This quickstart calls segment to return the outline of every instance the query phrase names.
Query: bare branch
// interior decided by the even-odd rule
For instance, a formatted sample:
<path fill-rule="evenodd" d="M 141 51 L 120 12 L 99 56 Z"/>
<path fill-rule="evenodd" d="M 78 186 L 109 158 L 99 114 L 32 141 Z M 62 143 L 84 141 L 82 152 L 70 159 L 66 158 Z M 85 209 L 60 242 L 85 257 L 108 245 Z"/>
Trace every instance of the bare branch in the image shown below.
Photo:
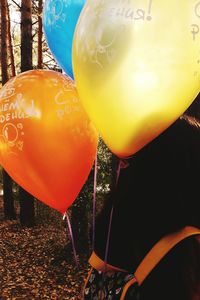
<path fill-rule="evenodd" d="M 19 4 L 14 1 L 16 0 L 11 0 L 19 9 L 20 11 L 21 9 L 21 8 Z"/>
<path fill-rule="evenodd" d="M 31 24 L 34 25 L 38 23 L 38 22 L 38 20 L 33 23 Z"/>
<path fill-rule="evenodd" d="M 13 20 L 10 21 L 13 23 L 19 25 L 21 24 L 21 22 L 17 22 Z"/>

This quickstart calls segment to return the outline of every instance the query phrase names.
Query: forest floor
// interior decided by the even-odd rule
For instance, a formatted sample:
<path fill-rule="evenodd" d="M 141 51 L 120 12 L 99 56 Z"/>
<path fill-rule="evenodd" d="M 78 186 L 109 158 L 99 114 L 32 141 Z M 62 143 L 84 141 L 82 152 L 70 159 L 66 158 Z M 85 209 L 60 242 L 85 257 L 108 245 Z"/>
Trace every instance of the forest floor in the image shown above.
<path fill-rule="evenodd" d="M 88 270 L 88 266 L 85 258 L 80 258 L 80 267 L 77 268 L 73 260 L 73 254 L 66 259 L 64 254 L 65 246 L 67 242 L 66 231 L 62 226 L 55 226 L 51 224 L 43 224 L 37 225 L 33 228 L 22 228 L 18 221 L 4 221 L 2 215 L 2 202 L 0 199 L 0 300 L 15 300 L 27 299 L 42 300 L 49 299 L 64 300 L 66 299 L 75 300 L 79 299 L 81 288 Z"/>

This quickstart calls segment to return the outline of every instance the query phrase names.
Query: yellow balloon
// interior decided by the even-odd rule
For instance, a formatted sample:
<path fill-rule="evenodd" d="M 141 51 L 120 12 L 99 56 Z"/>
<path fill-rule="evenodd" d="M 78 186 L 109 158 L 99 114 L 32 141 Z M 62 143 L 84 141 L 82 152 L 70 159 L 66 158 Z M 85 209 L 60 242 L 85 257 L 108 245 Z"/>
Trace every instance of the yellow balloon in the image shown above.
<path fill-rule="evenodd" d="M 121 157 L 125 157 L 133 154 L 157 136 L 176 120 L 188 107 L 199 92 L 200 84 L 200 1 L 194 0 L 100 0 L 88 0 L 81 15 L 75 33 L 73 45 L 73 67 L 79 95 L 88 114 L 100 132 L 105 142 L 114 153 Z"/>

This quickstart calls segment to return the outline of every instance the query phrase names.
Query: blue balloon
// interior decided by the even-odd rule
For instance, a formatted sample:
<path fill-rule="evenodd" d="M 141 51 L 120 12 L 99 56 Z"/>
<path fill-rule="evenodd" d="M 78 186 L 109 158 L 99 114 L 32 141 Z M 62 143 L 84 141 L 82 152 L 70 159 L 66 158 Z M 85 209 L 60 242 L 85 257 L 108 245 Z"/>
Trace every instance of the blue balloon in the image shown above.
<path fill-rule="evenodd" d="M 75 27 L 82 9 L 86 1 L 87 0 L 46 0 L 45 2 L 43 14 L 43 26 L 47 42 L 50 49 L 54 57 L 62 69 L 73 79 L 72 62 L 72 45 Z"/>

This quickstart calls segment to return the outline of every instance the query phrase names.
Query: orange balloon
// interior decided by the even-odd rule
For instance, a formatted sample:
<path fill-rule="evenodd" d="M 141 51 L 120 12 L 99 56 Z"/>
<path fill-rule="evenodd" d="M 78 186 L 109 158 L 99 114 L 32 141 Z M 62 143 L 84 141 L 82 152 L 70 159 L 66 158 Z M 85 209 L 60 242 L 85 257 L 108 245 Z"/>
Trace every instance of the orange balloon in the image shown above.
<path fill-rule="evenodd" d="M 68 77 L 54 71 L 40 70 L 34 70 L 20 74 L 8 82 L 0 91 L 0 162 L 5 169 L 16 182 L 34 196 L 63 214 L 76 198 L 87 178 L 92 167 L 95 157 L 97 149 L 98 137 L 97 132 L 88 118 L 79 100 L 74 82 Z"/>

